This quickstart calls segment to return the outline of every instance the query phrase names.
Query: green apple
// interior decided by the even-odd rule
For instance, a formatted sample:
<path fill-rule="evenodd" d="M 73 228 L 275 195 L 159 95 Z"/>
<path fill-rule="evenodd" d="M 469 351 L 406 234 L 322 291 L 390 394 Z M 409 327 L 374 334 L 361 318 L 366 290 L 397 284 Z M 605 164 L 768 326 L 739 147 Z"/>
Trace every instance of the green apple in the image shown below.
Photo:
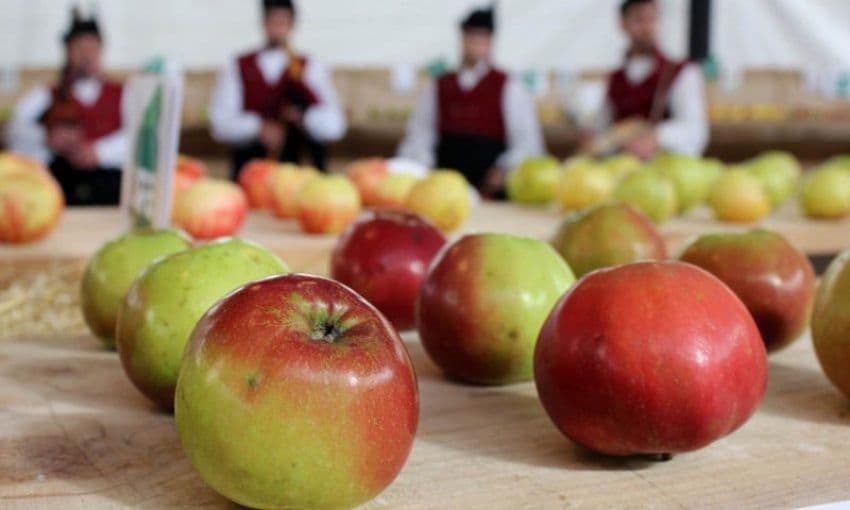
<path fill-rule="evenodd" d="M 850 398 L 850 251 L 846 251 L 833 261 L 824 275 L 816 298 L 812 320 L 812 338 L 819 362 L 828 378 L 844 395 Z"/>
<path fill-rule="evenodd" d="M 629 174 L 642 168 L 644 164 L 641 160 L 631 155 L 625 154 L 619 154 L 606 159 L 602 162 L 603 166 L 619 181 Z"/>
<path fill-rule="evenodd" d="M 812 218 L 820 218 L 829 219 L 840 218 L 850 215 L 850 172 L 831 166 L 827 166 L 811 173 L 803 182 L 800 194 L 800 204 L 805 215 Z"/>
<path fill-rule="evenodd" d="M 80 295 L 84 318 L 91 332 L 103 342 L 105 346 L 111 349 L 115 349 L 115 332 L 119 307 L 133 282 L 150 263 L 158 258 L 188 249 L 191 245 L 189 240 L 181 232 L 172 230 L 133 232 L 108 242 L 98 250 L 88 263 L 82 279 Z"/>
<path fill-rule="evenodd" d="M 747 167 L 751 173 L 759 179 L 764 187 L 771 201 L 773 207 L 777 207 L 787 201 L 793 194 L 797 188 L 802 172 L 800 163 L 792 154 L 776 151 L 772 151 L 763 154 L 747 163 Z"/>
<path fill-rule="evenodd" d="M 770 199 L 760 180 L 750 173 L 745 166 L 732 166 L 722 174 L 713 187 L 709 199 L 710 204 L 715 214 L 716 218 L 722 221 L 747 223 L 759 221 L 771 213 L 771 204 Z"/>
<path fill-rule="evenodd" d="M 679 212 L 685 212 L 706 201 L 709 195 L 713 182 L 714 175 L 700 159 L 684 155 L 669 153 L 659 155 L 649 163 L 650 167 L 671 180 L 675 187 Z"/>
<path fill-rule="evenodd" d="M 545 204 L 554 200 L 556 188 L 560 175 L 560 163 L 554 158 L 547 156 L 527 159 L 520 165 L 509 173 L 507 181 L 507 193 L 510 200 L 515 202 L 527 204 Z"/>
<path fill-rule="evenodd" d="M 850 155 L 839 155 L 841 156 L 836 156 L 830 159 L 823 164 L 822 168 L 828 167 L 832 167 L 850 171 Z"/>
<path fill-rule="evenodd" d="M 672 180 L 652 169 L 646 168 L 631 174 L 624 179 L 617 188 L 615 195 L 616 199 L 631 205 L 648 215 L 655 223 L 660 224 L 665 222 L 674 216 L 678 210 L 678 200 L 675 186 Z"/>
<path fill-rule="evenodd" d="M 193 329 L 200 318 L 209 308 L 228 293 L 245 284 L 265 277 L 289 272 L 286 264 L 269 251 L 255 244 L 235 239 L 225 239 L 173 254 L 150 265 L 131 287 L 119 311 L 116 338 L 119 355 L 126 373 L 139 390 L 164 409 L 171 409 L 183 351 Z"/>
<path fill-rule="evenodd" d="M 601 164 L 590 160 L 582 160 L 573 163 L 563 171 L 559 181 L 556 194 L 558 201 L 564 210 L 580 209 L 609 201 L 617 184 L 617 178 Z"/>

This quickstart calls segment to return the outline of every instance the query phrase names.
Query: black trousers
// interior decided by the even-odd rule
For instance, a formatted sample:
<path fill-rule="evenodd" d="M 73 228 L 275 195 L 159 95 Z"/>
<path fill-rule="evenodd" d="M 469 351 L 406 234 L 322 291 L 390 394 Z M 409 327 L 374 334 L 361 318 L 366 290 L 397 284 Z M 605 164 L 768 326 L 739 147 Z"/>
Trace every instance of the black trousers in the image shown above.
<path fill-rule="evenodd" d="M 277 159 L 282 162 L 301 164 L 305 155 L 313 166 L 322 171 L 327 171 L 327 146 L 315 140 L 299 127 L 288 126 L 284 147 Z M 241 170 L 246 163 L 254 159 L 263 159 L 271 157 L 269 151 L 258 139 L 246 145 L 237 147 L 232 150 L 232 162 L 231 179 L 237 180 Z"/>
<path fill-rule="evenodd" d="M 51 172 L 58 182 L 63 192 L 67 206 L 105 206 L 118 205 L 120 201 L 121 187 L 121 173 L 120 169 L 103 168 L 87 169 L 76 168 L 66 159 L 58 157 L 53 160 L 49 166 Z"/>

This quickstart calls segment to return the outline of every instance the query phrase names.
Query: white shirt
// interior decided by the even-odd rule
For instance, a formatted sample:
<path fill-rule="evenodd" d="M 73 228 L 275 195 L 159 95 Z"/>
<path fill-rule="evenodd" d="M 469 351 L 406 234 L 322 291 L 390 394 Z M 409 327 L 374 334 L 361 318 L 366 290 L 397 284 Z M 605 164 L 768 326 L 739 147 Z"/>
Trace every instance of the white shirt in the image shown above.
<path fill-rule="evenodd" d="M 674 81 L 670 89 L 668 102 L 670 114 L 670 118 L 656 125 L 656 135 L 660 146 L 663 150 L 694 156 L 701 156 L 708 143 L 710 134 L 704 78 L 698 66 L 694 64 L 688 64 L 681 71 Z M 639 84 L 648 78 L 655 70 L 657 64 L 654 57 L 641 55 L 628 58 L 624 69 L 627 80 L 632 84 Z M 603 131 L 611 125 L 613 116 L 613 107 L 607 101 L 597 119 L 596 129 Z"/>
<path fill-rule="evenodd" d="M 46 86 L 39 86 L 28 92 L 17 102 L 6 130 L 6 139 L 10 150 L 38 160 L 47 166 L 54 157 L 47 145 L 47 132 L 39 119 L 50 105 L 52 101 L 52 90 Z M 128 148 L 126 136 L 123 129 L 100 139 L 93 144 L 98 161 L 98 165 L 105 168 L 120 169 L 123 165 Z M 76 81 L 72 87 L 72 93 L 75 99 L 86 106 L 91 106 L 99 99 L 103 83 L 99 79 L 90 78 Z M 122 112 L 124 107 L 122 97 Z"/>
<path fill-rule="evenodd" d="M 244 144 L 256 139 L 260 131 L 262 120 L 258 114 L 244 110 L 243 99 L 243 87 L 237 59 L 232 60 L 220 73 L 213 91 L 209 107 L 212 137 L 217 141 L 235 145 Z M 313 59 L 309 59 L 304 71 L 304 82 L 318 97 L 319 102 L 306 110 L 303 121 L 305 129 L 315 140 L 325 143 L 335 141 L 343 137 L 347 128 L 345 117 L 329 72 Z M 269 84 L 277 83 L 287 68 L 289 57 L 281 48 L 270 48 L 262 51 L 257 55 L 257 63 L 264 80 Z"/>
<path fill-rule="evenodd" d="M 529 157 L 538 156 L 545 152 L 541 127 L 537 117 L 534 101 L 522 83 L 512 77 L 507 82 L 502 99 L 502 109 L 506 124 L 507 150 L 497 159 L 495 166 L 501 169 L 510 170 Z M 398 157 L 415 160 L 429 167 L 434 167 L 436 158 L 435 153 L 439 136 L 439 113 L 436 84 L 432 82 L 427 87 L 420 99 L 413 115 L 408 123 L 405 137 L 397 152 Z M 461 69 L 458 73 L 458 83 L 463 90 L 467 91 L 475 87 L 490 70 L 490 66 L 484 62 L 474 67 Z"/>

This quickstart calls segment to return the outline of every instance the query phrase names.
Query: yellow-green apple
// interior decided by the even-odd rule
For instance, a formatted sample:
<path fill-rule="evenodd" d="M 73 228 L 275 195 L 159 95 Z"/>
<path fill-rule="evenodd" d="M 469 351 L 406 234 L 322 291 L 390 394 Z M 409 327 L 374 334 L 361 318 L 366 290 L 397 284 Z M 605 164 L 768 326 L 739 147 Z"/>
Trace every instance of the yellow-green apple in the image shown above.
<path fill-rule="evenodd" d="M 270 191 L 270 208 L 276 217 L 284 219 L 291 219 L 296 217 L 297 209 L 297 197 L 303 187 L 310 181 L 320 176 L 318 170 L 308 167 L 300 167 L 289 164 L 283 164 L 275 168 L 268 177 L 268 183 Z"/>
<path fill-rule="evenodd" d="M 239 230 L 246 216 L 248 205 L 245 195 L 239 187 L 228 181 L 206 178 L 202 178 L 179 194 L 175 199 L 172 215 L 172 219 L 175 224 L 197 239 L 206 240 L 233 235 Z"/>
<path fill-rule="evenodd" d="M 642 262 L 597 271 L 584 277 L 556 305 L 542 328 L 534 357 L 535 381 L 542 404 L 556 426 L 571 440 L 593 451 L 614 456 L 645 455 L 665 457 L 676 453 L 697 450 L 738 429 L 753 415 L 765 391 L 767 380 L 767 355 L 757 327 L 746 307 L 726 285 L 704 270 L 682 262 Z"/>
<path fill-rule="evenodd" d="M 529 380 L 532 376 L 532 361 L 535 344 L 543 322 L 554 304 L 573 283 L 575 278 L 569 267 L 551 246 L 538 240 L 502 234 L 482 234 L 465 236 L 438 255 L 422 285 L 416 309 L 416 322 L 422 344 L 430 357 L 450 378 L 474 384 L 506 384 Z"/>
<path fill-rule="evenodd" d="M 57 226 L 64 208 L 64 197 L 61 189 L 52 176 L 40 170 L 36 166 L 22 171 L 9 171 L 0 177 L 0 242 L 4 243 L 21 244 L 33 242 L 46 236 Z"/>
<path fill-rule="evenodd" d="M 830 265 L 822 279 L 815 303 L 812 319 L 812 338 L 819 362 L 830 381 L 846 396 L 850 399 L 850 249 L 837 257 Z"/>
<path fill-rule="evenodd" d="M 602 164 L 615 178 L 618 182 L 626 176 L 635 171 L 639 170 L 644 164 L 640 159 L 628 154 L 620 154 L 608 158 L 603 161 Z"/>
<path fill-rule="evenodd" d="M 254 508 L 285 509 L 327 509 L 352 508 L 375 497 L 397 477 L 411 450 L 418 422 L 418 389 L 413 367 L 401 339 L 386 319 L 370 304 L 348 288 L 334 281 L 307 275 L 286 275 L 248 284 L 213 307 L 198 324 L 187 347 L 177 386 L 174 418 L 185 455 L 208 485 L 236 503 Z"/>
<path fill-rule="evenodd" d="M 717 219 L 728 222 L 750 223 L 759 221 L 771 213 L 771 201 L 765 189 L 760 180 L 749 172 L 746 167 L 734 166 L 728 169 L 718 178 L 713 187 L 710 195 L 709 202 Z"/>
<path fill-rule="evenodd" d="M 508 174 L 507 183 L 507 197 L 512 201 L 525 204 L 547 204 L 554 199 L 561 172 L 561 166 L 558 160 L 550 156 L 529 158 Z"/>
<path fill-rule="evenodd" d="M 412 329 L 415 325 L 414 308 L 419 289 L 432 260 L 447 241 L 442 233 L 430 223 L 416 215 L 402 212 L 380 211 L 365 216 L 349 227 L 339 240 L 333 252 L 331 262 L 331 274 L 334 279 L 352 288 L 374 305 L 400 330 Z"/>
<path fill-rule="evenodd" d="M 246 163 L 239 174 L 238 181 L 247 198 L 249 207 L 253 209 L 267 210 L 270 206 L 270 192 L 268 182 L 268 177 L 279 164 L 276 160 L 256 159 Z"/>
<path fill-rule="evenodd" d="M 820 168 L 829 167 L 838 168 L 843 170 L 850 171 L 850 155 L 840 155 L 832 158 L 826 161 Z"/>
<path fill-rule="evenodd" d="M 788 345 L 801 335 L 808 325 L 815 296 L 815 276 L 813 267 L 807 256 L 779 234 L 771 231 L 757 229 L 749 232 L 704 235 L 691 243 L 680 256 L 680 260 L 696 265 L 712 273 L 733 290 L 743 302 L 754 318 L 769 352 L 778 350 Z"/>
<path fill-rule="evenodd" d="M 407 200 L 413 188 L 420 179 L 415 176 L 410 174 L 400 173 L 392 173 L 383 178 L 375 191 L 373 199 L 373 206 L 377 208 L 396 209 L 402 209 L 406 206 Z"/>
<path fill-rule="evenodd" d="M 27 173 L 34 172 L 49 176 L 48 170 L 39 162 L 35 160 L 19 154 L 10 152 L 0 152 L 0 178 L 15 173 Z"/>
<path fill-rule="evenodd" d="M 757 157 L 746 163 L 748 170 L 760 180 L 770 199 L 773 207 L 778 207 L 788 200 L 797 189 L 802 172 L 800 163 L 793 155 L 779 151 L 769 151 Z"/>
<path fill-rule="evenodd" d="M 296 215 L 303 231 L 312 234 L 332 234 L 341 232 L 354 221 L 361 210 L 361 198 L 357 189 L 348 178 L 340 175 L 323 175 L 309 180 L 298 193 Z"/>
<path fill-rule="evenodd" d="M 679 212 L 685 212 L 705 202 L 710 194 L 715 176 L 711 172 L 707 172 L 704 163 L 700 159 L 685 155 L 669 153 L 664 153 L 657 156 L 649 163 L 650 167 L 667 177 L 672 181 L 675 187 Z"/>
<path fill-rule="evenodd" d="M 469 184 L 461 173 L 451 170 L 436 170 L 415 184 L 408 197 L 406 207 L 411 211 L 431 221 L 439 228 L 444 231 L 452 231 L 461 227 L 468 219 L 471 213 L 472 203 Z"/>
<path fill-rule="evenodd" d="M 116 331 L 116 343 L 123 367 L 133 384 L 145 395 L 164 409 L 171 409 L 182 355 L 190 335 L 197 322 L 209 308 L 228 293 L 245 284 L 262 278 L 288 272 L 287 266 L 276 256 L 258 245 L 235 239 L 226 239 L 209 243 L 170 255 L 151 264 L 131 286 L 119 310 Z"/>
<path fill-rule="evenodd" d="M 606 202 L 611 198 L 617 184 L 617 177 L 606 169 L 603 165 L 591 160 L 584 162 L 580 161 L 572 164 L 563 171 L 558 183 L 556 193 L 557 202 L 566 210 L 580 209 Z"/>
<path fill-rule="evenodd" d="M 613 203 L 571 213 L 564 219 L 553 240 L 553 246 L 564 258 L 578 278 L 598 269 L 647 260 L 666 260 L 667 252 L 664 240 L 650 219 L 634 207 L 620 203 Z"/>
<path fill-rule="evenodd" d="M 105 346 L 111 349 L 115 349 L 115 333 L 119 308 L 131 285 L 143 270 L 156 259 L 190 248 L 191 243 L 181 232 L 172 230 L 138 231 L 129 233 L 110 241 L 100 248 L 89 261 L 83 276 L 81 287 L 81 303 L 84 317 L 91 332 L 103 342 Z"/>
<path fill-rule="evenodd" d="M 827 166 L 813 172 L 804 179 L 800 194 L 800 205 L 805 215 L 812 218 L 829 219 L 841 218 L 850 215 L 850 172 L 833 166 Z"/>
<path fill-rule="evenodd" d="M 672 180 L 648 167 L 630 174 L 620 183 L 615 192 L 615 198 L 620 201 L 636 207 L 652 219 L 655 223 L 660 224 L 666 222 L 678 212 L 678 200 L 675 186 Z"/>
<path fill-rule="evenodd" d="M 379 158 L 371 158 L 356 161 L 350 164 L 346 169 L 346 175 L 354 184 L 359 192 L 364 206 L 375 206 L 375 193 L 380 183 L 388 174 L 388 168 L 386 160 Z"/>

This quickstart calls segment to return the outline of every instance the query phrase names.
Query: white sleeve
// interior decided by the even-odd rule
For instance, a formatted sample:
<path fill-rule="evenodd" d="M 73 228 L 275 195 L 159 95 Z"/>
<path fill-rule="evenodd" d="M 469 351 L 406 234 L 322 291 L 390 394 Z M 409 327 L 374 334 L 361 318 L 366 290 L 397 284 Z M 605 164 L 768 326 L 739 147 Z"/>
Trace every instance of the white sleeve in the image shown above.
<path fill-rule="evenodd" d="M 123 120 L 121 129 L 112 134 L 97 141 L 94 146 L 98 161 L 100 167 L 120 170 L 123 166 L 126 159 L 128 148 L 126 125 Z M 122 92 L 121 108 L 122 114 L 122 118 L 126 120 L 126 113 L 127 109 L 126 100 L 126 94 Z"/>
<path fill-rule="evenodd" d="M 261 125 L 261 117 L 255 113 L 243 111 L 243 88 L 236 61 L 231 61 L 219 74 L 210 100 L 209 111 L 212 138 L 221 143 L 238 144 L 248 142 L 258 137 Z"/>
<path fill-rule="evenodd" d="M 701 156 L 708 144 L 709 134 L 709 125 L 707 117 L 707 103 L 704 79 L 698 66 L 691 64 L 684 68 L 673 84 L 670 94 L 670 106 L 671 118 L 659 124 L 656 129 L 659 145 L 666 150 L 694 156 Z"/>
<path fill-rule="evenodd" d="M 45 128 L 38 120 L 50 105 L 51 97 L 49 89 L 45 87 L 38 87 L 29 92 L 21 98 L 15 106 L 6 129 L 6 141 L 10 150 L 35 159 L 47 165 L 52 161 L 53 155 L 47 145 L 47 136 Z"/>
<path fill-rule="evenodd" d="M 537 114 L 535 101 L 529 92 L 522 83 L 515 79 L 510 79 L 507 84 L 502 99 L 502 110 L 506 122 L 507 150 L 496 161 L 495 166 L 507 170 L 514 168 L 530 157 L 542 155 L 545 151 L 541 126 Z"/>
<path fill-rule="evenodd" d="M 326 68 L 320 64 L 309 60 L 305 73 L 304 79 L 305 83 L 318 97 L 318 103 L 308 108 L 304 115 L 304 127 L 311 137 L 321 142 L 331 142 L 339 140 L 344 136 L 347 129 L 346 119 L 330 74 Z"/>
<path fill-rule="evenodd" d="M 431 168 L 435 163 L 435 153 L 437 141 L 438 117 L 436 91 L 436 85 L 432 82 L 427 85 L 418 101 L 416 108 L 408 122 L 405 135 L 397 151 L 397 157 L 413 160 Z"/>

